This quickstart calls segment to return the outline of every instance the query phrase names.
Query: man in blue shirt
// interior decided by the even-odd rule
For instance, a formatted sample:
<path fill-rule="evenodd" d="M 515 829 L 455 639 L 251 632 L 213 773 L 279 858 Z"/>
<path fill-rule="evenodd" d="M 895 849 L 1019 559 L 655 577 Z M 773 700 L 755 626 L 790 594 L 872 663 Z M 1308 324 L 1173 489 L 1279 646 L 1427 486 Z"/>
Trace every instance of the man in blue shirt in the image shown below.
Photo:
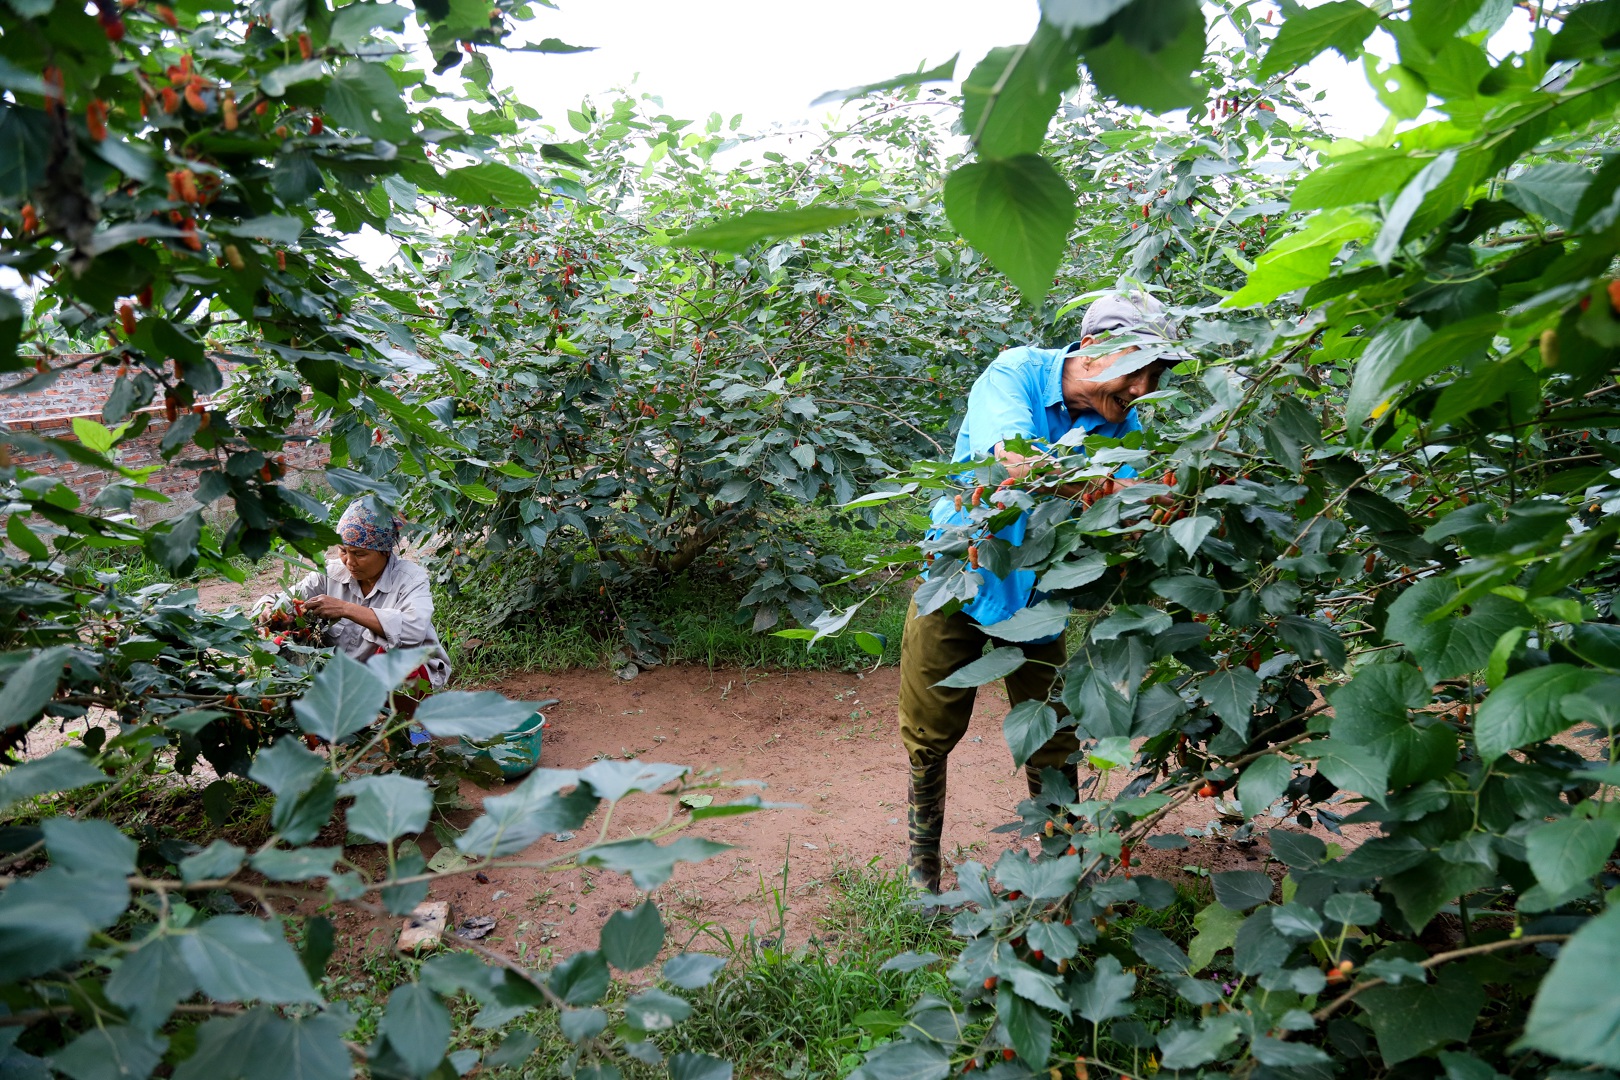
<path fill-rule="evenodd" d="M 1021 479 L 1030 471 L 1031 460 L 1006 448 L 1007 441 L 1017 439 L 1054 446 L 1073 429 L 1116 439 L 1141 427 L 1133 402 L 1156 389 L 1162 374 L 1185 356 L 1168 348 L 1175 334 L 1162 306 L 1149 295 L 1136 293 L 1107 295 L 1090 304 L 1082 321 L 1082 340 L 1064 349 L 1015 348 L 999 355 L 973 384 L 952 461 L 969 462 L 994 455 L 1012 478 Z M 909 792 L 910 879 L 915 887 L 938 893 L 942 869 L 941 850 L 948 755 L 967 730 L 976 689 L 939 687 L 936 683 L 975 660 L 993 643 L 995 625 L 1030 604 L 1036 574 L 1019 568 L 1003 579 L 981 568 L 982 585 L 961 610 L 920 615 L 912 601 L 902 640 L 899 721 L 911 766 Z M 1010 704 L 1048 699 L 1057 670 L 1068 659 L 1061 633 L 1043 641 L 1019 643 L 1029 661 L 1004 680 Z M 1042 768 L 1064 772 L 1073 787 L 1078 767 L 1068 761 L 1079 747 L 1073 728 L 1063 728 L 1028 760 L 1024 771 L 1032 798 L 1039 795 Z M 954 496 L 944 496 L 932 507 L 933 536 L 949 527 L 972 524 L 968 509 L 958 509 Z M 1026 523 L 1023 517 L 996 535 L 1016 545 L 1023 541 Z M 1096 344 L 1118 338 L 1122 348 L 1102 355 L 1088 355 Z M 1054 494 L 1075 499 L 1081 491 L 1064 488 Z M 1060 701 L 1051 702 L 1061 717 L 1067 713 Z M 1115 477 L 1135 475 L 1124 466 Z"/>

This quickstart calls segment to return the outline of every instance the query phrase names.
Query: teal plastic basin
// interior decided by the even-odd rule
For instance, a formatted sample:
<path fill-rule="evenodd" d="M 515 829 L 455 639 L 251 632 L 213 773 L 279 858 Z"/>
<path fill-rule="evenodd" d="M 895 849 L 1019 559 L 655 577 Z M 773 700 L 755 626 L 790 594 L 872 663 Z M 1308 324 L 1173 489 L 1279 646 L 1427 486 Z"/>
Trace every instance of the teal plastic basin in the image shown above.
<path fill-rule="evenodd" d="M 469 747 L 478 751 L 478 755 L 492 759 L 506 779 L 517 779 L 526 775 L 539 765 L 546 717 L 542 711 L 536 711 L 518 727 L 489 739 L 476 742 L 463 740 Z M 539 703 L 544 707 L 556 704 L 556 699 Z"/>

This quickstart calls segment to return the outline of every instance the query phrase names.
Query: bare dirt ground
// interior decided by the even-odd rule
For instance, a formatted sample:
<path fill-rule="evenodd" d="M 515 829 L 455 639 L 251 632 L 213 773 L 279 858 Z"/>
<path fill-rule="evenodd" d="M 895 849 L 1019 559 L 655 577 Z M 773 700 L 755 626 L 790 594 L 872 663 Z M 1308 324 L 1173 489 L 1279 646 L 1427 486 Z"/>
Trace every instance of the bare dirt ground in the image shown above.
<path fill-rule="evenodd" d="M 515 699 L 561 698 L 548 714 L 542 765 L 553 768 L 581 768 L 600 758 L 634 758 L 719 770 L 724 779 L 762 781 L 764 799 L 798 806 L 696 823 L 691 832 L 732 845 L 732 849 L 703 863 L 682 865 L 656 893 L 675 944 L 716 945 L 750 930 L 774 938 L 783 928 L 788 945 L 838 935 L 825 918 L 838 871 L 869 865 L 886 872 L 904 865 L 907 765 L 897 732 L 897 672 L 890 667 L 865 674 L 748 671 L 679 667 L 650 670 L 628 683 L 603 670 L 512 676 L 496 687 Z M 453 925 L 478 915 L 497 919 L 487 943 L 537 959 L 595 946 L 608 915 L 643 898 L 626 876 L 604 871 L 510 869 L 489 874 L 487 884 L 466 876 L 451 878 L 430 899 L 451 901 Z M 1016 819 L 1014 808 L 1027 794 L 1000 732 L 1007 701 L 997 685 L 982 690 L 969 733 L 951 757 L 944 847 L 948 864 L 973 859 L 990 865 L 1014 838 L 991 830 Z M 1182 882 L 1193 878 L 1183 866 L 1217 870 L 1263 867 L 1266 847 L 1197 839 L 1188 850 L 1141 851 L 1142 871 Z M 662 822 L 669 800 L 632 795 L 614 813 L 612 836 Z M 583 846 L 597 837 L 601 811 L 569 842 L 543 838 L 519 857 L 540 860 Z M 1166 822 L 1165 830 L 1205 826 L 1214 815 L 1211 802 L 1197 801 Z M 470 786 L 462 793 L 474 807 L 484 796 L 510 791 L 510 785 L 486 792 Z M 1353 839 L 1324 836 L 1350 847 Z"/>

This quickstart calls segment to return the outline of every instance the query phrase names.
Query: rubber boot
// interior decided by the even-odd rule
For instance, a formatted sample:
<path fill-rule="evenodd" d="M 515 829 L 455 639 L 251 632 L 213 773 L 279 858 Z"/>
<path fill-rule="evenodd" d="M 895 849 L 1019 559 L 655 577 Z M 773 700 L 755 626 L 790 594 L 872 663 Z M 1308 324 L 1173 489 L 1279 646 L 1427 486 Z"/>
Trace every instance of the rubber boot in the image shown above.
<path fill-rule="evenodd" d="M 942 761 L 938 764 L 911 768 L 908 791 L 909 880 L 913 888 L 935 894 L 940 892 L 942 872 L 941 850 L 947 774 L 946 763 Z"/>

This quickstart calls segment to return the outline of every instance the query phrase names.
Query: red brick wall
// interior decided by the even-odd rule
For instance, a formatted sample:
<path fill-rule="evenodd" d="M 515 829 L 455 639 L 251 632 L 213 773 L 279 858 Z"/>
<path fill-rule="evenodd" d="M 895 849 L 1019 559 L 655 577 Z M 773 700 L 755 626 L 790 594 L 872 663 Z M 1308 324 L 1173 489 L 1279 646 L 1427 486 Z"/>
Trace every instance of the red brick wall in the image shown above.
<path fill-rule="evenodd" d="M 40 391 L 0 395 L 0 424 L 20 434 L 75 440 L 71 421 L 78 416 L 101 423 L 101 409 L 117 375 L 114 370 L 92 371 L 88 366 L 64 369 L 54 383 Z M 193 446 L 181 450 L 172 462 L 164 463 L 159 448 L 168 427 L 161 405 L 141 410 L 152 417 L 143 434 L 120 444 L 114 452 L 120 464 L 133 468 L 162 465 L 147 481 L 146 485 L 171 497 L 170 504 L 137 501 L 135 506 L 144 516 L 164 517 L 188 511 L 194 504 L 188 496 L 195 490 L 198 469 L 181 466 L 181 460 L 194 460 L 201 453 Z M 85 500 L 94 496 L 112 478 L 101 470 L 48 456 L 18 456 L 16 466 L 62 479 Z M 286 444 L 287 484 L 297 486 L 299 471 L 323 471 L 329 455 L 325 444 L 317 439 L 309 421 L 302 417 L 288 434 L 311 437 L 304 440 L 291 440 Z M 13 385 L 29 376 L 25 374 L 0 377 L 0 386 Z M 78 357 L 57 357 L 57 365 L 68 365 Z"/>

